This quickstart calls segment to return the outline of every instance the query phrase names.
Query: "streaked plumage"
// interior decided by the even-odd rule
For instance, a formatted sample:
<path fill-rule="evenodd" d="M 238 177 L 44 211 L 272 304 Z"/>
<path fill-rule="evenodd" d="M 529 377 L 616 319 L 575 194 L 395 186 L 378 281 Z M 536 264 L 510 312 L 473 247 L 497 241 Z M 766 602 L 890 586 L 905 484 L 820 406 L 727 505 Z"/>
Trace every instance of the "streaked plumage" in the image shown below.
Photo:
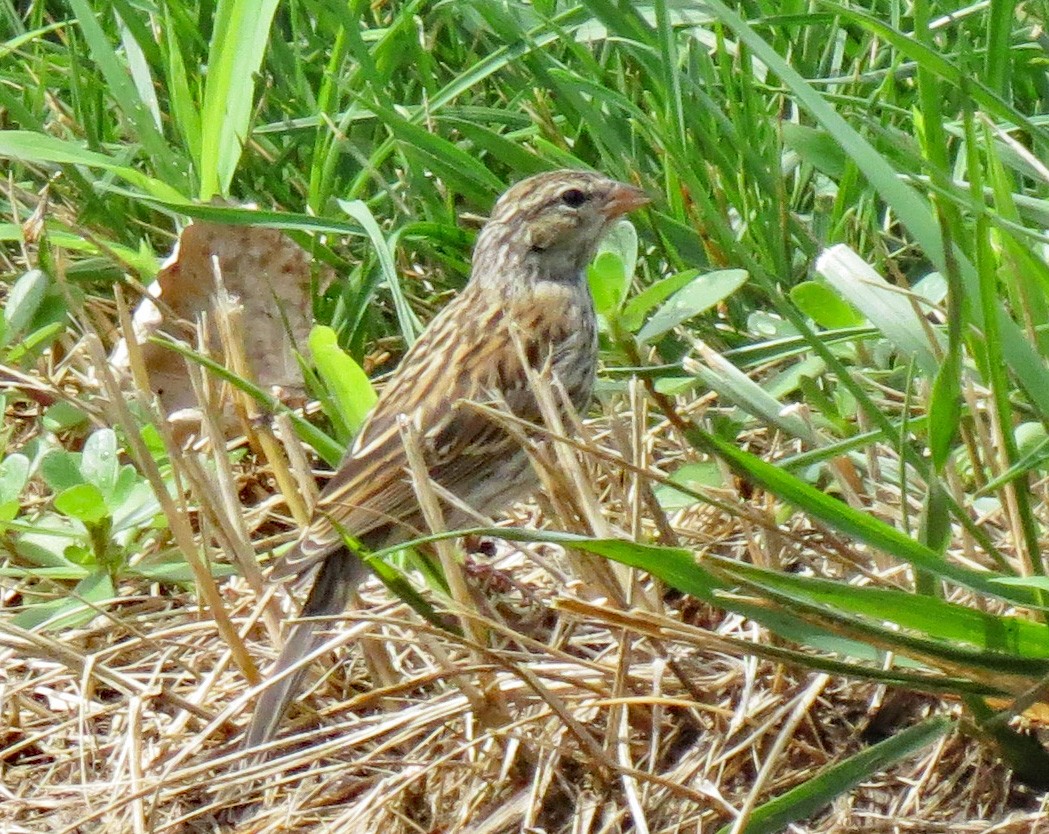
<path fill-rule="evenodd" d="M 274 567 L 272 579 L 300 576 L 320 566 L 301 616 L 320 617 L 341 613 L 366 571 L 358 556 L 344 548 L 342 532 L 347 532 L 371 550 L 392 545 L 427 532 L 407 470 L 397 417 L 407 415 L 418 428 L 430 477 L 475 510 L 489 515 L 534 490 L 536 481 L 524 451 L 494 423 L 461 403 L 501 400 L 518 416 L 536 423 L 541 418 L 521 364 L 519 344 L 532 367 L 550 366 L 578 408 L 584 407 L 591 395 L 597 359 L 596 320 L 584 272 L 602 235 L 617 217 L 647 202 L 641 190 L 589 172 L 559 171 L 530 177 L 508 190 L 498 201 L 475 246 L 470 282 L 461 294 L 437 316 L 404 357 L 350 450 L 322 493 L 311 522 L 293 548 Z M 299 672 L 268 688 L 260 697 L 245 741 L 249 747 L 270 738 L 302 677 Z M 274 676 L 317 647 L 316 622 L 296 622 L 273 669 Z M 449 507 L 445 521 L 453 528 L 470 522 Z"/>

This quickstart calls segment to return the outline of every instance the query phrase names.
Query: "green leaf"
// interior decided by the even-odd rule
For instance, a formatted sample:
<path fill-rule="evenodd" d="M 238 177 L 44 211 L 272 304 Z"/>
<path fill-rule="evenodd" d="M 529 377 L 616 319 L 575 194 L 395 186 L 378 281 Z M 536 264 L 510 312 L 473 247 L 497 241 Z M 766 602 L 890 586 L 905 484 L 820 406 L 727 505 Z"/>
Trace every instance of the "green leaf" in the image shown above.
<path fill-rule="evenodd" d="M 704 312 L 717 304 L 733 293 L 747 281 L 748 273 L 741 269 L 729 269 L 707 273 L 700 276 L 670 297 L 666 303 L 655 312 L 638 334 L 638 339 L 644 343 L 650 342 L 682 323 Z"/>
<path fill-rule="evenodd" d="M 82 567 L 91 569 L 98 565 L 98 561 L 94 552 L 91 548 L 86 545 L 80 544 L 71 544 L 66 547 L 63 553 L 64 557 L 72 563 Z"/>
<path fill-rule="evenodd" d="M 407 345 L 411 345 L 422 329 L 402 290 L 390 246 L 367 204 L 360 200 L 338 200 L 338 204 L 343 212 L 358 222 L 365 231 L 372 243 L 384 278 L 393 298 L 395 308 L 402 335 Z"/>
<path fill-rule="evenodd" d="M 619 311 L 627 297 L 636 266 L 638 251 L 638 237 L 635 227 L 627 220 L 622 220 L 613 226 L 601 241 L 594 261 L 588 271 L 588 278 L 597 313 L 606 319 L 610 319 Z"/>
<path fill-rule="evenodd" d="M 1033 590 L 1045 591 L 1049 592 L 1049 576 L 1039 575 L 1021 576 L 1014 577 L 1002 576 L 993 578 L 991 581 L 1004 585 L 1020 587 Z"/>
<path fill-rule="evenodd" d="M 686 549 L 656 546 L 617 540 L 562 536 L 561 540 L 571 546 L 645 570 L 662 579 L 682 592 L 707 600 L 713 600 L 715 590 L 723 585 L 700 565 L 695 554 Z M 542 533 L 535 536 L 541 539 Z"/>
<path fill-rule="evenodd" d="M 588 269 L 587 276 L 596 311 L 601 317 L 610 318 L 618 310 L 625 296 L 629 280 L 623 262 L 618 254 L 611 252 L 603 252 L 598 254 Z"/>
<path fill-rule="evenodd" d="M 80 165 L 112 171 L 127 182 L 159 200 L 175 205 L 184 205 L 188 201 L 180 192 L 161 181 L 146 175 L 103 154 L 88 150 L 80 145 L 40 133 L 29 131 L 0 131 L 0 156 L 16 159 L 31 163 L 50 163 Z"/>
<path fill-rule="evenodd" d="M 994 574 L 953 564 L 909 535 L 864 512 L 855 509 L 811 486 L 774 465 L 740 449 L 734 444 L 695 429 L 689 431 L 689 438 L 701 448 L 710 450 L 723 458 L 743 477 L 761 486 L 810 515 L 823 521 L 835 529 L 942 578 L 990 595 L 1003 597 L 1022 604 L 1033 605 L 1037 602 L 1028 594 L 1016 597 L 1017 592 L 1001 592 L 993 583 Z"/>
<path fill-rule="evenodd" d="M 127 569 L 128 574 L 139 576 L 149 580 L 166 584 L 191 584 L 195 582 L 196 577 L 191 567 L 187 564 L 182 555 L 170 559 L 147 562 L 141 562 Z M 237 575 L 236 569 L 231 565 L 211 562 L 208 566 L 209 572 L 213 577 L 222 578 Z"/>
<path fill-rule="evenodd" d="M 98 616 L 98 607 L 112 600 L 117 596 L 110 577 L 106 571 L 94 571 L 79 581 L 69 597 L 32 604 L 11 618 L 12 624 L 21 628 L 33 630 L 41 629 L 50 630 L 69 629 L 84 625 Z"/>
<path fill-rule="evenodd" d="M 823 609 L 854 623 L 881 627 L 888 624 L 899 637 L 898 651 L 905 654 L 909 647 L 920 649 L 925 656 L 948 656 L 975 651 L 984 656 L 987 664 L 1009 667 L 1019 675 L 1044 669 L 1049 651 L 1049 634 L 1041 623 L 1020 617 L 990 613 L 940 599 L 891 588 L 857 586 L 844 582 L 779 572 L 711 556 L 708 567 L 731 584 L 742 584 L 758 590 L 763 597 L 792 608 L 796 602 L 799 611 Z M 1028 666 L 1025 661 L 1035 661 L 1035 667 Z"/>
<path fill-rule="evenodd" d="M 786 830 L 790 824 L 811 817 L 835 799 L 863 781 L 907 758 L 936 741 L 954 728 L 956 722 L 948 716 L 936 716 L 866 749 L 832 766 L 775 799 L 754 809 L 744 829 L 749 834 L 772 834 Z M 719 830 L 716 834 L 727 834 L 734 829 L 731 824 Z"/>
<path fill-rule="evenodd" d="M 116 434 L 112 429 L 104 428 L 94 432 L 85 440 L 80 464 L 81 472 L 86 482 L 95 486 L 107 500 L 111 496 L 117 481 L 119 466 Z"/>
<path fill-rule="evenodd" d="M 715 462 L 696 462 L 682 465 L 671 474 L 670 479 L 673 483 L 681 485 L 692 492 L 701 491 L 707 488 L 724 488 L 724 481 L 720 467 Z M 655 486 L 653 492 L 660 506 L 667 512 L 696 505 L 697 500 L 693 495 L 675 488 L 670 484 L 661 483 Z"/>
<path fill-rule="evenodd" d="M 13 521 L 18 515 L 21 509 L 20 500 L 11 500 L 4 502 L 0 502 L 0 533 L 4 532 L 7 528 L 5 522 Z"/>
<path fill-rule="evenodd" d="M 1049 789 L 1049 753 L 1033 729 L 1013 727 L 1001 720 L 1005 715 L 995 713 L 983 699 L 970 696 L 963 700 L 976 719 L 979 731 L 992 740 L 1003 760 L 1013 772 L 1013 779 L 1041 792 Z"/>
<path fill-rule="evenodd" d="M 690 269 L 660 280 L 643 290 L 626 304 L 621 315 L 621 322 L 628 332 L 635 332 L 642 326 L 645 316 L 655 307 L 674 293 L 686 286 L 701 274 L 698 269 Z"/>
<path fill-rule="evenodd" d="M 841 296 L 852 304 L 894 344 L 906 360 L 913 359 L 921 370 L 930 377 L 935 376 L 940 366 L 924 324 L 910 301 L 846 245 L 838 244 L 823 252 L 816 263 L 816 269 Z"/>
<path fill-rule="evenodd" d="M 56 510 L 70 517 L 75 518 L 89 525 L 98 523 L 109 515 L 103 494 L 99 487 L 92 483 L 82 483 L 65 490 L 55 497 L 54 504 Z"/>
<path fill-rule="evenodd" d="M 942 471 L 953 449 L 955 438 L 957 437 L 962 408 L 961 357 L 950 356 L 941 365 L 933 384 L 929 408 L 928 422 L 930 455 L 936 471 Z"/>
<path fill-rule="evenodd" d="M 45 454 L 41 461 L 39 470 L 41 476 L 45 482 L 55 493 L 84 482 L 80 466 L 81 454 L 61 449 L 53 449 Z"/>
<path fill-rule="evenodd" d="M 790 292 L 790 297 L 799 310 L 825 329 L 834 329 L 858 326 L 864 323 L 864 318 L 847 302 L 821 282 L 807 281 L 794 286 Z"/>
<path fill-rule="evenodd" d="M 769 425 L 778 427 L 792 436 L 800 438 L 811 444 L 815 443 L 814 433 L 810 425 L 797 414 L 784 411 L 784 404 L 775 396 L 748 376 L 719 354 L 701 345 L 698 352 L 701 363 L 696 361 L 694 370 L 697 377 L 709 388 L 737 405 L 749 414 Z"/>
<path fill-rule="evenodd" d="M 53 323 L 42 327 L 20 340 L 8 350 L 7 359 L 8 364 L 24 364 L 28 356 L 36 354 L 53 345 L 55 341 L 66 329 L 63 323 Z"/>
<path fill-rule="evenodd" d="M 28 327 L 39 307 L 49 286 L 50 282 L 45 273 L 38 269 L 32 269 L 23 274 L 10 289 L 3 311 L 4 329 L 4 344 L 19 336 Z"/>
<path fill-rule="evenodd" d="M 782 122 L 782 133 L 784 144 L 798 154 L 801 159 L 823 173 L 835 179 L 841 178 L 845 172 L 847 157 L 841 146 L 827 131 L 791 122 Z"/>
<path fill-rule="evenodd" d="M 47 408 L 42 417 L 42 425 L 48 432 L 57 433 L 84 425 L 88 420 L 88 414 L 77 406 L 66 400 L 60 400 Z"/>
<path fill-rule="evenodd" d="M 1043 424 L 1038 422 L 1026 422 L 1015 426 L 1014 435 L 1018 454 L 1022 456 L 1034 455 L 1043 452 L 1046 443 L 1049 438 L 1049 432 Z"/>
<path fill-rule="evenodd" d="M 209 53 L 201 123 L 200 198 L 204 202 L 216 195 L 229 196 L 229 187 L 247 139 L 254 101 L 255 79 L 267 51 L 268 34 L 279 0 L 219 0 L 215 14 Z"/>
<path fill-rule="evenodd" d="M 28 481 L 30 466 L 30 461 L 26 456 L 19 453 L 13 453 L 0 462 L 0 503 L 15 502 L 16 506 L 23 488 Z"/>
<path fill-rule="evenodd" d="M 15 543 L 15 549 L 22 560 L 40 568 L 56 571 L 59 579 L 80 578 L 85 575 L 83 569 L 72 565 L 65 556 L 65 550 L 73 541 L 84 541 L 84 532 L 82 526 L 67 516 L 52 512 L 48 512 L 34 519 L 29 531 L 20 533 Z"/>
<path fill-rule="evenodd" d="M 144 478 L 140 479 L 136 468 L 128 463 L 119 467 L 112 488 L 107 495 L 107 502 L 116 516 L 117 511 L 126 502 L 133 499 L 133 494 L 137 486 L 144 485 L 148 487 L 148 482 Z"/>
<path fill-rule="evenodd" d="M 356 361 L 338 346 L 336 332 L 327 326 L 317 325 L 310 332 L 308 342 L 311 354 L 319 375 L 334 402 L 338 418 L 346 427 L 348 436 L 354 435 L 360 428 L 373 407 L 377 397 L 367 375 Z"/>

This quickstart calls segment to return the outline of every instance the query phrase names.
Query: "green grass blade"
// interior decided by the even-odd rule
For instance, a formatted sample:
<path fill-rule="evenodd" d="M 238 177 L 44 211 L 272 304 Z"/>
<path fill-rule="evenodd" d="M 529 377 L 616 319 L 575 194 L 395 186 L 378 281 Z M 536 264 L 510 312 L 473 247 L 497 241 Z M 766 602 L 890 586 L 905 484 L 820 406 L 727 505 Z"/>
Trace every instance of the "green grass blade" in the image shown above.
<path fill-rule="evenodd" d="M 199 199 L 206 201 L 217 195 L 229 197 L 231 183 L 247 138 L 254 102 L 255 78 L 265 56 L 269 31 L 279 0 L 220 0 L 215 15 L 202 113 L 201 157 L 199 161 L 200 181 Z"/>
<path fill-rule="evenodd" d="M 182 193 L 165 182 L 148 176 L 101 153 L 89 150 L 76 143 L 29 131 L 0 131 L 0 156 L 32 163 L 49 163 L 85 166 L 111 171 L 144 193 L 175 206 L 185 205 L 186 199 Z"/>
<path fill-rule="evenodd" d="M 1032 595 L 1025 594 L 1023 599 L 1002 594 L 1000 586 L 991 581 L 996 575 L 961 567 L 942 560 L 938 554 L 906 534 L 873 517 L 852 508 L 771 464 L 740 450 L 734 445 L 706 433 L 698 443 L 725 459 L 739 474 L 764 488 L 813 517 L 821 520 L 840 532 L 943 578 L 992 596 L 1004 596 L 1025 605 L 1037 605 Z"/>
<path fill-rule="evenodd" d="M 383 276 L 392 296 L 402 336 L 406 344 L 410 346 L 423 328 L 408 303 L 401 286 L 390 245 L 367 205 L 359 200 L 351 201 L 339 200 L 338 204 L 343 211 L 359 223 L 371 241 Z"/>
<path fill-rule="evenodd" d="M 86 0 L 69 0 L 94 60 L 105 78 L 109 93 L 135 129 L 135 134 L 143 149 L 160 176 L 168 185 L 179 191 L 184 190 L 187 184 L 185 165 L 178 160 L 163 136 L 156 120 L 160 112 L 151 109 L 143 100 L 127 69 L 116 53 L 97 19 L 97 13 Z"/>
<path fill-rule="evenodd" d="M 775 834 L 783 831 L 792 823 L 811 817 L 835 799 L 865 780 L 909 757 L 938 740 L 953 729 L 956 722 L 947 716 L 937 716 L 929 719 L 832 766 L 795 788 L 754 810 L 744 830 L 749 834 Z M 734 828 L 730 825 L 720 829 L 717 834 L 729 834 Z"/>

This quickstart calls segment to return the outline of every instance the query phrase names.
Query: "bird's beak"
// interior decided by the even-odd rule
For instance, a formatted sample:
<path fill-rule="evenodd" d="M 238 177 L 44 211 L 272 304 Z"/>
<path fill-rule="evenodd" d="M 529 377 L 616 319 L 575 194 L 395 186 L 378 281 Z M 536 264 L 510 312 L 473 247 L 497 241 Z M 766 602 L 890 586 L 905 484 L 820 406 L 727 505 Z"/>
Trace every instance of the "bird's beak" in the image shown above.
<path fill-rule="evenodd" d="M 650 198 L 640 189 L 633 186 L 617 182 L 609 194 L 605 209 L 605 215 L 609 220 L 617 218 L 650 202 Z"/>

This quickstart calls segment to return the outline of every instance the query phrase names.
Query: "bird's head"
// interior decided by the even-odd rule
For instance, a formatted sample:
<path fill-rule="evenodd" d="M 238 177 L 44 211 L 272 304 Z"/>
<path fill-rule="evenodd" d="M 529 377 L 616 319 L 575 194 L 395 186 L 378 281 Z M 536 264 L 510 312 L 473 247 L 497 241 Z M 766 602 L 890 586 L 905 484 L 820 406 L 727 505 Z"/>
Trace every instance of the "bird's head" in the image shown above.
<path fill-rule="evenodd" d="M 640 189 L 591 172 L 563 170 L 540 174 L 526 179 L 511 187 L 496 203 L 488 223 L 481 233 L 474 256 L 474 275 L 482 279 L 485 272 L 501 273 L 510 265 L 535 278 L 551 280 L 573 280 L 578 278 L 592 258 L 603 235 L 619 217 L 649 201 Z"/>

